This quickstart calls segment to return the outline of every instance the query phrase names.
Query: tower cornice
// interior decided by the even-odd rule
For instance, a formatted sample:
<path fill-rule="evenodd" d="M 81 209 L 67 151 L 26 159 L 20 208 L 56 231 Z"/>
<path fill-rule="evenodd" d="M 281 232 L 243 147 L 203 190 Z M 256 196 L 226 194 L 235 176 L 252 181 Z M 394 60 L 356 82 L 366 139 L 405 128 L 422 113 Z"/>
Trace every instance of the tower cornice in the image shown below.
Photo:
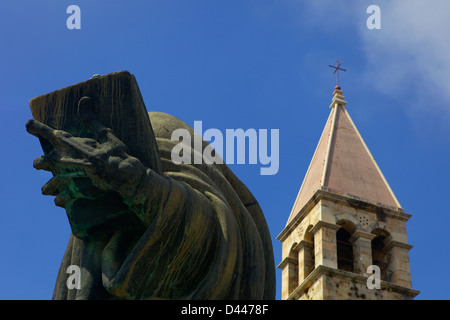
<path fill-rule="evenodd" d="M 323 199 L 350 206 L 356 209 L 363 210 L 379 214 L 381 213 L 388 217 L 390 217 L 401 220 L 405 222 L 409 220 L 413 215 L 407 213 L 401 208 L 392 207 L 382 204 L 369 202 L 352 195 L 336 193 L 332 190 L 323 187 L 315 192 L 315 193 L 305 205 L 285 227 L 281 233 L 277 237 L 278 241 L 283 241 L 290 234 L 317 203 Z"/>

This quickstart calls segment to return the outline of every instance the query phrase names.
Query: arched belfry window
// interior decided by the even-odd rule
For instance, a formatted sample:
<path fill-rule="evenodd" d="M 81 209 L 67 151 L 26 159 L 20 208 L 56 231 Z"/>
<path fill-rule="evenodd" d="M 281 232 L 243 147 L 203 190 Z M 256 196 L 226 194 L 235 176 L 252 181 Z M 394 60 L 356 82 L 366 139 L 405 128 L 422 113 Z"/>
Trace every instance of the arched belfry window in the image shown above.
<path fill-rule="evenodd" d="M 388 259 L 385 250 L 385 240 L 390 234 L 384 230 L 378 229 L 372 230 L 372 234 L 375 234 L 376 236 L 372 241 L 372 255 L 373 265 L 379 266 L 381 275 L 381 280 L 389 281 Z"/>
<path fill-rule="evenodd" d="M 298 275 L 299 275 L 298 268 L 298 251 L 296 250 L 297 246 L 297 243 L 294 243 L 292 246 L 288 256 L 289 260 L 289 273 L 288 278 L 289 276 L 288 285 L 288 292 L 291 293 L 296 289 L 299 284 L 299 280 Z"/>
<path fill-rule="evenodd" d="M 353 247 L 350 241 L 351 236 L 349 232 L 342 228 L 337 231 L 336 237 L 337 243 L 337 257 L 338 269 L 353 272 Z"/>
<path fill-rule="evenodd" d="M 350 241 L 351 236 L 355 228 L 351 222 L 347 221 L 341 221 L 337 223 L 342 226 L 336 233 L 337 255 L 337 261 L 338 269 L 347 271 L 354 272 L 354 266 L 353 245 Z"/>
<path fill-rule="evenodd" d="M 314 249 L 315 244 L 314 239 L 314 235 L 311 231 L 311 230 L 313 226 L 311 224 L 307 229 L 305 233 L 304 239 L 311 245 L 306 247 L 305 248 L 306 252 L 305 257 L 305 266 L 306 276 L 310 274 L 315 268 L 315 247 Z"/>

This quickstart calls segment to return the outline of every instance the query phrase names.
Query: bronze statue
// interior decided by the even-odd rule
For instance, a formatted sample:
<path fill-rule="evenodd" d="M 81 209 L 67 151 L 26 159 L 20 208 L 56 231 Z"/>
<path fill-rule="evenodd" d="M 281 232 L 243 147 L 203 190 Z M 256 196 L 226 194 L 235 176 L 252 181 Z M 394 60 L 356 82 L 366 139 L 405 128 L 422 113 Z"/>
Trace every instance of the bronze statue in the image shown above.
<path fill-rule="evenodd" d="M 264 216 L 258 203 L 251 193 L 225 164 L 174 164 L 171 160 L 171 151 L 177 142 L 171 140 L 171 134 L 175 129 L 184 128 L 193 134 L 193 129 L 179 119 L 163 113 L 147 113 L 134 76 L 125 71 L 92 78 L 87 81 L 30 100 L 33 117 L 26 125 L 28 132 L 39 138 L 45 154 L 35 160 L 34 167 L 52 172 L 54 177 L 42 187 L 42 194 L 56 196 L 55 205 L 65 208 L 72 231 L 56 282 L 53 299 L 275 299 L 275 269 L 271 239 Z M 78 266 L 81 271 L 80 289 L 69 289 L 66 283 L 68 276 L 66 269 L 72 265 Z"/>

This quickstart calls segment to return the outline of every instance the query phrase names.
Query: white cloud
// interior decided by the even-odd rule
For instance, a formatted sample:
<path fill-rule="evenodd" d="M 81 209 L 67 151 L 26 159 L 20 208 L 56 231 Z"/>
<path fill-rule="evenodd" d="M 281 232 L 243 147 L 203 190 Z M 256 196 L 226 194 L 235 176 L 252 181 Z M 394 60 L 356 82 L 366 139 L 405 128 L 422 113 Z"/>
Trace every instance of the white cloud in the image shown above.
<path fill-rule="evenodd" d="M 395 93 L 402 94 L 413 92 L 410 96 L 412 102 L 408 106 L 412 114 L 417 111 L 419 115 L 425 110 L 444 116 L 446 121 L 450 121 L 450 25 L 448 21 L 448 15 L 450 11 L 450 0 L 397 0 L 395 1 L 381 1 L 379 5 L 381 9 L 382 30 L 375 30 L 361 29 L 360 33 L 368 60 L 368 78 L 372 78 L 378 89 L 389 94 Z"/>

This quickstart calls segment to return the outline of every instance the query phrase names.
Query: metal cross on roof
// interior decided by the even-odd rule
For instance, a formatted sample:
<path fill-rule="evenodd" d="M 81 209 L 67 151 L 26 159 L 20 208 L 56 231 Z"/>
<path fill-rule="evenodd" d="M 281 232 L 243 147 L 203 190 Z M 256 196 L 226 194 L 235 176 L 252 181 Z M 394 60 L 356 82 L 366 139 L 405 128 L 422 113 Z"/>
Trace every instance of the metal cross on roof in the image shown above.
<path fill-rule="evenodd" d="M 336 88 L 339 88 L 340 90 L 339 81 L 339 70 L 346 72 L 345 71 L 347 70 L 340 68 L 340 67 L 342 63 L 337 60 L 336 61 L 336 66 L 329 65 L 329 67 L 333 68 L 335 69 L 333 73 L 336 74 L 337 78 L 337 83 Z"/>

